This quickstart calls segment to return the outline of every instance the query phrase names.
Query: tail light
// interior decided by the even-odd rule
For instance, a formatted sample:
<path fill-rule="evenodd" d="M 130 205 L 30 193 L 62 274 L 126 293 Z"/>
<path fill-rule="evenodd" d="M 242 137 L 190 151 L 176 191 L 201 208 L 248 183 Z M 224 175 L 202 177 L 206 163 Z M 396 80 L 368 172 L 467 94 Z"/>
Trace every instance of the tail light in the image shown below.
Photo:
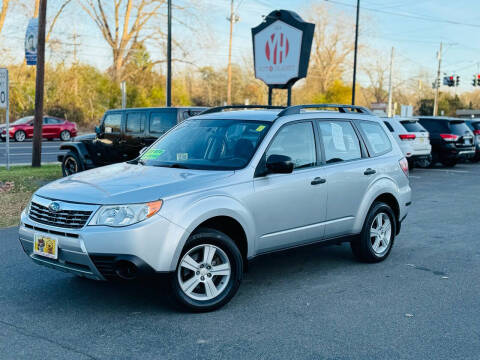
<path fill-rule="evenodd" d="M 440 137 L 444 140 L 448 142 L 454 142 L 458 140 L 459 138 L 459 136 L 454 134 L 440 134 Z"/>
<path fill-rule="evenodd" d="M 400 134 L 399 137 L 402 141 L 409 140 L 414 140 L 416 139 L 416 135 L 414 134 Z"/>
<path fill-rule="evenodd" d="M 473 130 L 474 135 L 480 135 L 480 130 Z"/>
<path fill-rule="evenodd" d="M 404 173 L 408 178 L 409 175 L 409 167 L 407 159 L 404 156 L 399 162 L 399 164 Z"/>

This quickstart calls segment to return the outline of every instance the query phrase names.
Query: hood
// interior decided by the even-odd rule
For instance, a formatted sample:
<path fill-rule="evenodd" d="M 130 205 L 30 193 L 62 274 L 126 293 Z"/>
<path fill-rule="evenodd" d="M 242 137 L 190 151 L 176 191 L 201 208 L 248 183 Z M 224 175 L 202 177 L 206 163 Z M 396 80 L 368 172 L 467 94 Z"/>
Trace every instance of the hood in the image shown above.
<path fill-rule="evenodd" d="M 116 204 L 139 203 L 147 202 L 202 189 L 211 186 L 219 180 L 233 175 L 235 171 L 218 171 L 196 170 L 147 166 L 119 163 L 78 173 L 55 181 L 39 189 L 35 195 L 57 200 L 93 204 Z"/>

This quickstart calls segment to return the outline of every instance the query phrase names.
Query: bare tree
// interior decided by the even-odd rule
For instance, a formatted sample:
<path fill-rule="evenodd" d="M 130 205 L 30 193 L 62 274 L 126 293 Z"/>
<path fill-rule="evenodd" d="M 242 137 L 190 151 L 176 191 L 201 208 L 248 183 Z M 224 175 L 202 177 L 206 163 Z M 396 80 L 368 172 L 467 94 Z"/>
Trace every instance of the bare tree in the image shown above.
<path fill-rule="evenodd" d="M 112 50 L 113 62 L 111 70 L 114 81 L 119 82 L 124 78 L 123 70 L 126 63 L 135 51 L 138 43 L 143 43 L 147 40 L 159 35 L 164 35 L 159 29 L 146 29 L 148 24 L 159 18 L 160 14 L 160 8 L 166 4 L 166 0 L 78 0 L 81 6 L 94 22 L 100 30 L 104 38 Z"/>
<path fill-rule="evenodd" d="M 0 32 L 1 34 L 6 17 L 7 11 L 9 6 L 10 0 L 2 0 L 2 4 L 0 14 Z"/>
<path fill-rule="evenodd" d="M 352 38 L 354 22 L 343 14 L 334 14 L 330 7 L 323 5 L 312 7 L 310 13 L 309 20 L 316 24 L 315 33 L 312 48 L 309 75 L 312 74 L 312 81 L 320 93 L 325 93 L 335 80 L 339 80 L 348 64 L 353 51 L 353 43 Z"/>

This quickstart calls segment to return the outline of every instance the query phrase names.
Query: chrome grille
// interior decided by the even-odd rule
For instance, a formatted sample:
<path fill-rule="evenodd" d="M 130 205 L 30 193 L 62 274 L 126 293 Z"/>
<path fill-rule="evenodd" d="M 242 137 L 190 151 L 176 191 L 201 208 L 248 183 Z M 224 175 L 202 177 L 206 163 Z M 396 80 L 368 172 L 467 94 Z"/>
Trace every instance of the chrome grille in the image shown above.
<path fill-rule="evenodd" d="M 49 208 L 43 205 L 33 201 L 32 200 L 29 215 L 29 217 L 33 220 L 39 223 L 66 228 L 78 229 L 83 227 L 86 223 L 91 215 L 92 211 L 82 210 L 60 210 L 55 212 L 50 210 Z"/>

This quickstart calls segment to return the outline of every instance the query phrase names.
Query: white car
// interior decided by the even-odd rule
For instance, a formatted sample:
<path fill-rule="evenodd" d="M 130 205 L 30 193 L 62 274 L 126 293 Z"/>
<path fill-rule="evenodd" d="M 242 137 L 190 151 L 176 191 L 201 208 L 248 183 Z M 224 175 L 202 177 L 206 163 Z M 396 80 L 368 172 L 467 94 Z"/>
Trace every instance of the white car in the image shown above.
<path fill-rule="evenodd" d="M 420 124 L 416 118 L 396 117 L 394 118 L 383 118 L 384 123 L 390 131 L 400 147 L 412 168 L 415 163 L 421 166 L 427 166 L 431 156 L 431 147 L 429 134 L 427 130 Z"/>

